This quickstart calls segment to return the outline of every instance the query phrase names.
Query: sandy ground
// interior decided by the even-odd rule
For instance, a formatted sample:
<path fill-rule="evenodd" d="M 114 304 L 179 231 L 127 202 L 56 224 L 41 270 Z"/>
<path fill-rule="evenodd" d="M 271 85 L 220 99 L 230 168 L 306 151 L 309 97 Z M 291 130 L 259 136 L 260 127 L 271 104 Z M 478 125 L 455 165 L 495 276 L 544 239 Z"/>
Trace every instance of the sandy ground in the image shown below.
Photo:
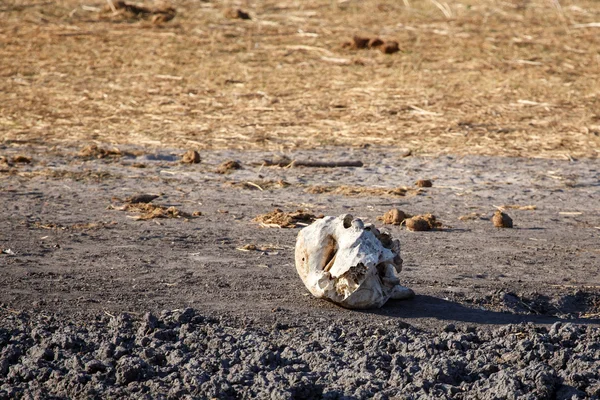
<path fill-rule="evenodd" d="M 201 164 L 181 164 L 181 151 L 122 147 L 118 156 L 82 157 L 78 148 L 3 146 L 2 153 L 9 161 L 25 154 L 32 162 L 4 164 L 0 185 L 1 204 L 0 267 L 1 358 L 0 399 L 32 395 L 67 397 L 139 396 L 245 398 L 265 398 L 269 391 L 282 398 L 391 398 L 410 390 L 415 397 L 484 398 L 491 391 L 509 399 L 513 392 L 539 399 L 597 395 L 598 369 L 593 363 L 600 312 L 599 249 L 600 206 L 598 161 L 590 160 L 567 161 L 474 156 L 426 158 L 378 149 L 339 149 L 297 151 L 286 155 L 293 159 L 315 161 L 363 161 L 363 168 L 265 167 L 260 163 L 275 156 L 267 152 L 203 151 Z M 418 294 L 412 301 L 391 301 L 379 310 L 351 311 L 310 296 L 295 271 L 293 253 L 298 228 L 265 228 L 252 219 L 276 208 L 327 215 L 349 213 L 382 227 L 377 218 L 393 206 L 412 214 L 434 213 L 443 224 L 443 230 L 413 233 L 400 226 L 383 227 L 401 240 L 404 265 L 400 280 Z M 141 193 L 160 195 L 152 203 L 178 209 L 182 217 L 139 220 L 140 212 L 118 210 L 128 196 Z M 490 220 L 495 208 L 503 206 L 514 222 L 514 229 L 496 229 Z M 243 168 L 219 175 L 216 169 L 224 161 L 237 160 Z M 433 179 L 432 188 L 418 189 L 413 183 L 422 178 Z M 346 375 L 325 375 L 325 371 L 347 364 Z M 259 362 L 236 360 L 236 350 Z M 199 357 L 214 367 L 188 364 Z M 228 349 L 218 353 L 205 352 L 214 345 Z M 368 337 L 379 337 L 366 346 L 358 345 Z M 562 361 L 567 356 L 580 362 L 568 365 Z M 247 244 L 255 244 L 258 250 L 242 251 Z M 204 332 L 200 337 L 188 338 L 192 331 Z M 389 189 L 407 188 L 403 196 Z M 551 345 L 551 361 L 543 355 Z M 480 358 L 495 349 L 494 358 Z M 190 340 L 205 344 L 189 348 Z M 530 364 L 533 370 L 516 374 Z M 409 345 L 400 351 L 398 341 Z M 367 363 L 354 362 L 364 355 Z M 545 343 L 532 349 L 530 343 Z"/>
<path fill-rule="evenodd" d="M 76 149 L 49 150 L 41 147 L 18 152 L 6 148 L 7 156 L 25 153 L 32 157 L 32 164 L 16 164 L 2 175 L 2 234 L 0 246 L 16 254 L 2 254 L 1 300 L 9 308 L 71 313 L 105 312 L 139 312 L 191 306 L 205 312 L 223 312 L 268 320 L 321 317 L 369 320 L 397 316 L 416 326 L 426 328 L 452 322 L 491 324 L 530 321 L 551 323 L 552 317 L 577 318 L 592 324 L 600 311 L 598 287 L 600 207 L 598 162 L 582 160 L 574 162 L 505 158 L 467 157 L 419 158 L 375 149 L 318 151 L 300 151 L 288 155 L 297 160 L 360 160 L 366 164 L 361 168 L 260 167 L 262 160 L 273 158 L 273 153 L 204 151 L 201 164 L 180 164 L 180 152 L 164 150 L 121 149 L 132 154 L 114 158 L 82 159 Z M 293 250 L 298 229 L 263 228 L 253 218 L 278 208 L 289 213 L 300 209 L 316 215 L 350 214 L 381 226 L 377 218 L 394 206 L 412 214 L 434 213 L 445 227 L 437 232 L 410 232 L 399 226 L 384 227 L 402 242 L 404 263 L 401 279 L 419 294 L 413 301 L 391 303 L 376 312 L 352 312 L 309 297 L 294 269 Z M 139 213 L 116 210 L 128 196 L 140 193 L 160 194 L 153 204 L 176 207 L 183 212 L 201 211 L 201 216 L 184 218 L 135 220 Z M 519 206 L 527 209 L 506 208 L 514 221 L 514 229 L 495 229 L 490 220 L 495 208 L 505 206 Z M 243 168 L 222 175 L 215 172 L 221 162 L 238 159 Z M 407 186 L 404 197 L 372 191 Z M 419 189 L 413 183 L 420 178 L 432 178 L 434 187 Z M 255 244 L 259 250 L 241 251 L 246 244 Z M 337 192 L 344 187 L 346 195 Z"/>
<path fill-rule="evenodd" d="M 600 284 L 597 272 L 600 265 L 600 130 L 598 70 L 600 6 L 595 0 L 301 1 L 147 1 L 142 9 L 119 2 L 64 0 L 42 2 L 7 0 L 0 5 L 0 398 L 270 398 L 274 399 L 451 398 L 598 398 L 600 391 L 599 361 Z M 294 241 L 300 228 L 263 227 L 253 218 L 276 209 L 326 215 L 350 214 L 381 226 L 377 218 L 394 206 L 410 214 L 434 213 L 443 224 L 441 231 L 409 232 L 402 226 L 384 227 L 401 240 L 404 265 L 400 280 L 418 294 L 410 301 L 391 301 L 379 310 L 353 311 L 310 297 L 297 275 L 293 262 Z M 300 161 L 363 161 L 363 168 L 261 167 L 263 159 L 283 154 Z M 361 37 L 398 43 L 399 51 L 388 55 L 378 47 L 358 48 Z M 145 212 L 127 207 L 126 198 L 141 193 L 158 195 Z M 514 229 L 494 229 L 490 217 L 500 207 L 514 219 Z M 201 164 L 180 164 L 181 154 L 190 148 L 201 151 Z M 237 159 L 243 168 L 217 174 L 221 162 Z M 416 188 L 416 179 L 433 179 L 432 188 Z M 96 143 L 104 152 L 89 151 L 82 156 L 82 147 Z M 240 7 L 250 19 L 236 18 Z"/>

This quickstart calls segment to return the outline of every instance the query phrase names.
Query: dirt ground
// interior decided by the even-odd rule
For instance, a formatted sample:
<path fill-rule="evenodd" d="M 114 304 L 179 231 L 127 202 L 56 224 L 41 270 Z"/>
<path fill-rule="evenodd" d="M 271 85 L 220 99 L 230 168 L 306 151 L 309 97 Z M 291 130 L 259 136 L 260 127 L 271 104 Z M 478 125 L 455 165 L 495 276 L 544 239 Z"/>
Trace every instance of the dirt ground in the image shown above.
<path fill-rule="evenodd" d="M 337 398 L 342 399 L 381 398 L 582 398 L 600 395 L 597 337 L 600 320 L 599 244 L 600 212 L 598 162 L 471 156 L 417 157 L 380 149 L 343 149 L 303 150 L 287 154 L 291 159 L 303 161 L 363 161 L 364 167 L 326 168 L 262 166 L 274 153 L 253 151 L 203 151 L 200 164 L 182 164 L 180 150 L 123 147 L 106 158 L 82 156 L 79 148 L 3 146 L 3 154 L 14 161 L 21 152 L 32 158 L 30 163 L 15 163 L 2 174 L 0 221 L 2 225 L 0 292 L 0 342 L 4 347 L 0 363 L 7 378 L 0 380 L 0 398 L 31 396 L 83 397 L 138 396 L 145 398 L 268 398 Z M 277 209 L 327 215 L 350 213 L 381 226 L 377 218 L 394 206 L 411 214 L 434 213 L 443 224 L 441 231 L 410 232 L 400 225 L 384 227 L 401 240 L 404 265 L 400 280 L 418 294 L 410 301 L 390 301 L 379 310 L 351 311 L 310 296 L 295 271 L 293 253 L 298 228 L 264 227 L 254 217 Z M 159 196 L 151 203 L 163 206 L 167 217 L 146 219 L 149 210 L 122 209 L 128 197 L 141 193 Z M 495 228 L 490 218 L 499 206 L 513 218 L 514 228 Z M 242 168 L 220 174 L 221 163 L 236 159 Z M 432 188 L 417 188 L 414 181 L 424 178 L 433 180 Z"/>
<path fill-rule="evenodd" d="M 598 340 L 600 319 L 600 111 L 599 4 L 593 1 L 423 1 L 231 2 L 189 1 L 124 8 L 120 3 L 65 1 L 35 3 L 0 1 L 0 369 L 0 399 L 20 397 L 97 398 L 373 398 L 598 398 L 600 392 Z M 351 214 L 381 227 L 380 216 L 393 207 L 413 214 L 433 213 L 443 226 L 432 232 L 408 232 L 404 226 L 384 226 L 402 245 L 402 283 L 417 292 L 413 300 L 391 301 L 379 310 L 351 311 L 310 296 L 295 271 L 293 252 L 298 229 L 263 225 L 254 218 L 277 209 L 321 215 Z M 356 35 L 398 42 L 400 51 L 393 54 L 343 45 Z M 280 156 L 307 162 L 362 161 L 362 167 L 267 166 Z M 490 218 L 500 208 L 514 219 L 513 229 L 494 228 Z M 156 195 L 150 206 L 133 205 L 127 200 L 138 194 Z M 201 163 L 181 163 L 183 152 L 198 149 Z M 433 187 L 417 188 L 418 179 L 432 179 Z M 223 167 L 227 161 L 237 161 L 241 169 Z"/>
<path fill-rule="evenodd" d="M 60 311 L 68 314 L 93 311 L 143 313 L 147 310 L 187 307 L 242 315 L 255 314 L 268 320 L 312 317 L 373 319 L 394 316 L 421 327 L 438 326 L 450 320 L 483 324 L 527 321 L 552 322 L 547 316 L 597 319 L 600 315 L 600 284 L 597 273 L 600 263 L 600 199 L 597 192 L 600 173 L 596 160 L 573 162 L 473 156 L 425 158 L 375 150 L 306 150 L 291 154 L 297 160 L 359 160 L 366 164 L 359 168 L 262 167 L 261 162 L 274 156 L 264 152 L 206 151 L 200 164 L 181 164 L 179 152 L 164 150 L 147 153 L 139 149 L 121 149 L 124 155 L 100 159 L 80 157 L 77 148 L 56 150 L 33 146 L 27 152 L 33 162 L 16 164 L 3 174 L 1 218 L 4 228 L 0 246 L 16 253 L 2 255 L 1 300 L 10 308 Z M 337 215 L 348 213 L 381 226 L 377 218 L 394 206 L 410 214 L 434 213 L 443 224 L 442 231 L 410 232 L 401 226 L 385 226 L 402 243 L 404 263 L 403 281 L 420 295 L 414 301 L 394 302 L 376 312 L 348 311 L 309 297 L 294 269 L 293 252 L 298 228 L 265 228 L 253 219 L 276 208 L 289 212 L 301 210 L 317 215 Z M 118 209 L 129 196 L 141 193 L 160 195 L 152 204 L 176 207 L 188 217 L 136 220 L 143 213 Z M 514 229 L 496 229 L 490 219 L 497 207 L 503 207 L 514 220 Z M 223 161 L 238 160 L 243 168 L 223 175 L 216 171 Z M 432 188 L 417 188 L 413 183 L 420 178 L 432 178 Z M 404 186 L 407 193 L 389 191 Z M 258 250 L 243 251 L 252 243 Z M 9 159 L 18 154 L 7 148 Z M 340 187 L 353 188 L 338 195 Z"/>

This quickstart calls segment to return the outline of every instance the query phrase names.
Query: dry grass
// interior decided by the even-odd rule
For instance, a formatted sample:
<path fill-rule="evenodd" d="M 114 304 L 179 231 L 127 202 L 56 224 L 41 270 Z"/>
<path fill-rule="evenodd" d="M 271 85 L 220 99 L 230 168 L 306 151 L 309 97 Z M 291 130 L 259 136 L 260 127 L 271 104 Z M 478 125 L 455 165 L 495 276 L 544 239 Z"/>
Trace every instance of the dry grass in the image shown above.
<path fill-rule="evenodd" d="M 135 220 L 148 220 L 158 218 L 190 218 L 200 216 L 202 212 L 195 212 L 191 214 L 184 212 L 173 206 L 168 207 L 147 203 L 130 203 L 120 206 L 109 205 L 108 209 L 138 213 L 138 215 L 128 217 Z"/>
<path fill-rule="evenodd" d="M 295 228 L 309 225 L 318 218 L 322 218 L 324 216 L 318 216 L 299 210 L 295 212 L 285 212 L 279 209 L 276 209 L 268 213 L 259 215 L 253 219 L 254 221 L 259 222 L 261 226 L 265 227 L 288 228 Z"/>
<path fill-rule="evenodd" d="M 405 187 L 386 188 L 359 186 L 351 186 L 345 185 L 333 186 L 315 185 L 307 187 L 306 192 L 312 194 L 321 194 L 326 193 L 347 196 L 407 196 L 419 194 L 423 192 L 421 189 L 413 189 Z"/>
<path fill-rule="evenodd" d="M 243 3 L 253 20 L 227 19 L 222 13 L 231 3 L 178 1 L 176 18 L 164 23 L 101 12 L 107 2 L 63 0 L 45 3 L 4 0 L 0 8 L 0 139 L 5 143 L 40 142 L 54 144 L 64 142 L 129 143 L 186 148 L 294 149 L 334 145 L 353 146 L 376 145 L 409 148 L 416 154 L 452 153 L 546 157 L 598 157 L 600 142 L 600 65 L 600 6 L 597 0 L 565 1 L 536 0 L 392 1 L 267 1 Z M 387 55 L 375 50 L 342 49 L 341 44 L 357 34 L 398 41 L 402 52 Z"/>

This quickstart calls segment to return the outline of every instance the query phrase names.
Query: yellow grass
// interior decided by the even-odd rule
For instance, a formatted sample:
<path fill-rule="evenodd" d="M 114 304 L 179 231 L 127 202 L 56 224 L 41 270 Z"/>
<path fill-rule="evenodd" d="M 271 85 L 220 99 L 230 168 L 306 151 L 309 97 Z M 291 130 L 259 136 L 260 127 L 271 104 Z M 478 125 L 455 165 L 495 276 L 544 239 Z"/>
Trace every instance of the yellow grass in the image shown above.
<path fill-rule="evenodd" d="M 0 142 L 143 144 L 187 148 L 284 149 L 368 145 L 410 148 L 414 154 L 452 153 L 566 158 L 573 157 L 599 157 L 600 142 L 600 2 L 593 0 L 569 1 L 543 0 L 490 0 L 322 1 L 174 2 L 178 15 L 162 25 L 101 10 L 107 2 L 66 0 L 47 3 L 6 0 L 0 6 Z M 376 50 L 353 50 L 340 47 L 355 34 L 398 41 L 402 52 L 387 56 Z M 248 10 L 253 20 L 227 19 L 222 12 L 232 6 Z"/>

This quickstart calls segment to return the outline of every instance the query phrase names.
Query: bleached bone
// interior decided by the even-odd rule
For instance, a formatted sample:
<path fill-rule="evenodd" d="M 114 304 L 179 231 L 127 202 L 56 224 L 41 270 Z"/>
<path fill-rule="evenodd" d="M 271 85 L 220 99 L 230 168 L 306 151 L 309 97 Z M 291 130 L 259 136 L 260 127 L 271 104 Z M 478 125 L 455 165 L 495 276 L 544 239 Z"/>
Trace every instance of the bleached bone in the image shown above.
<path fill-rule="evenodd" d="M 360 309 L 381 307 L 389 299 L 405 299 L 414 296 L 414 292 L 410 289 L 400 285 L 397 275 L 402 269 L 402 260 L 400 256 L 400 243 L 398 239 L 392 239 L 389 234 L 380 232 L 370 224 L 365 225 L 361 219 L 354 219 L 352 215 L 346 214 L 336 218 L 329 216 L 318 220 L 300 231 L 297 238 L 295 254 L 296 269 L 305 285 L 315 297 L 328 299 L 346 308 Z"/>

